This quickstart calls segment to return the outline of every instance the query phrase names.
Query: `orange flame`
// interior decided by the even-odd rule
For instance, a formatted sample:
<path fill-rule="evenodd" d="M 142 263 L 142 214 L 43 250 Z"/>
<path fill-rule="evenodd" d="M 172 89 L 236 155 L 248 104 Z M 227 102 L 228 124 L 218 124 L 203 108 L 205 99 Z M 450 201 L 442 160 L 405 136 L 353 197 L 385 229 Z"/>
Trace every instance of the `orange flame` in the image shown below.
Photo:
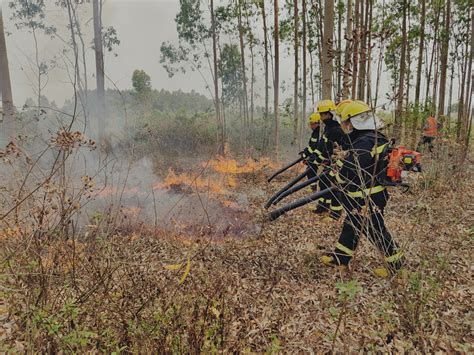
<path fill-rule="evenodd" d="M 213 170 L 219 173 L 224 174 L 231 174 L 235 175 L 242 174 L 254 173 L 262 170 L 266 167 L 274 168 L 274 164 L 267 158 L 261 159 L 258 161 L 248 158 L 243 165 L 239 165 L 235 159 L 226 159 L 222 157 L 217 157 L 217 159 L 210 161 L 209 164 Z"/>
<path fill-rule="evenodd" d="M 208 178 L 207 179 L 197 175 L 192 175 L 184 173 L 179 175 L 175 173 L 172 169 L 169 169 L 168 174 L 165 179 L 163 183 L 158 183 L 153 186 L 153 189 L 161 189 L 184 188 L 189 188 L 194 191 L 196 190 L 200 192 L 210 192 L 217 195 L 227 194 L 227 192 L 221 181 Z"/>

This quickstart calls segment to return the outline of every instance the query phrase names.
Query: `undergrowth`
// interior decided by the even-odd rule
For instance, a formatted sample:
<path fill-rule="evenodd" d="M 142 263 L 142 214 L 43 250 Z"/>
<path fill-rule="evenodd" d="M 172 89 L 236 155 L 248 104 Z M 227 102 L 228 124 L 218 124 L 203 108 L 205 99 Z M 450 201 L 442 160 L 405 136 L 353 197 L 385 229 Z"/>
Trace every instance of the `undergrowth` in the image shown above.
<path fill-rule="evenodd" d="M 472 204 L 473 183 L 467 174 L 453 168 L 452 148 L 446 147 L 426 158 L 424 174 L 413 178 L 411 191 L 405 194 L 394 191 L 387 216 L 388 223 L 397 239 L 407 250 L 407 264 L 405 270 L 392 279 L 377 279 L 369 270 L 380 262 L 380 257 L 368 243 L 364 243 L 348 272 L 323 268 L 315 261 L 322 249 L 332 248 L 340 227 L 337 223 L 325 224 L 301 209 L 272 224 L 264 224 L 260 236 L 243 240 L 232 239 L 215 241 L 204 238 L 188 238 L 130 222 L 121 227 L 113 209 L 90 219 L 87 232 L 79 235 L 73 221 L 87 199 L 92 179 L 82 178 L 82 186 L 74 189 L 67 185 L 67 159 L 76 149 L 93 148 L 83 137 L 64 135 L 56 139 L 57 162 L 32 193 L 22 184 L 4 192 L 4 196 L 15 197 L 2 207 L 2 228 L 0 242 L 0 329 L 1 351 L 48 352 L 78 352 L 95 351 L 116 353 L 161 352 L 180 353 L 255 352 L 362 351 L 473 352 L 471 298 L 469 272 L 473 233 Z M 12 146 L 2 157 L 12 167 L 18 159 L 28 166 L 27 159 Z M 264 176 L 252 177 L 251 187 L 265 189 Z M 258 211 L 264 198 L 256 196 L 250 203 Z"/>

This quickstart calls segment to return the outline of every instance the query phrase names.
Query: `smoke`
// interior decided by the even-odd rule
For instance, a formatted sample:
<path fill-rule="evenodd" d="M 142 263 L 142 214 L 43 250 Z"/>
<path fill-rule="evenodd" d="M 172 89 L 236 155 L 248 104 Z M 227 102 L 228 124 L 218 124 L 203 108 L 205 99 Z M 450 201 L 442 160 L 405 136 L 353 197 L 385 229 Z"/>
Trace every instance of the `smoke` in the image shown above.
<path fill-rule="evenodd" d="M 154 173 L 153 163 L 151 157 L 145 157 L 131 164 L 123 161 L 115 161 L 97 180 L 96 192 L 87 206 L 82 223 L 83 227 L 91 217 L 104 211 L 111 211 L 117 214 L 122 223 L 137 225 L 143 224 L 175 233 L 196 236 L 202 235 L 243 237 L 257 231 L 257 227 L 250 223 L 243 227 L 242 220 L 249 220 L 249 203 L 245 195 L 237 193 L 232 193 L 235 202 L 230 202 L 213 194 L 210 190 L 202 190 L 186 184 L 179 185 L 168 185 Z"/>

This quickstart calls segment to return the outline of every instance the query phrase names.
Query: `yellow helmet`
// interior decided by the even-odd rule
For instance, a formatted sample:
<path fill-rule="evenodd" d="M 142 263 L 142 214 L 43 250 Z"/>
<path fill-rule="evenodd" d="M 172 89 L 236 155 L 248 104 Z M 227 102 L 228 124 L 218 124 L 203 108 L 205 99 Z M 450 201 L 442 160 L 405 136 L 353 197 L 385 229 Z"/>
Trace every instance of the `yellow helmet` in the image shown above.
<path fill-rule="evenodd" d="M 338 116 L 341 116 L 342 114 L 342 112 L 347 105 L 353 102 L 353 100 L 349 99 L 345 99 L 337 104 L 335 111 Z"/>
<path fill-rule="evenodd" d="M 309 121 L 309 123 L 318 123 L 320 120 L 320 114 L 318 112 L 314 112 L 316 113 L 311 114 L 308 119 Z"/>
<path fill-rule="evenodd" d="M 329 112 L 330 111 L 334 111 L 336 108 L 335 103 L 331 100 L 322 100 L 318 102 L 316 111 L 319 113 Z"/>
<path fill-rule="evenodd" d="M 353 101 L 353 102 L 346 104 L 342 111 L 341 116 L 341 121 L 343 122 L 351 118 L 363 113 L 372 111 L 371 110 L 370 108 L 365 102 L 361 101 Z"/>

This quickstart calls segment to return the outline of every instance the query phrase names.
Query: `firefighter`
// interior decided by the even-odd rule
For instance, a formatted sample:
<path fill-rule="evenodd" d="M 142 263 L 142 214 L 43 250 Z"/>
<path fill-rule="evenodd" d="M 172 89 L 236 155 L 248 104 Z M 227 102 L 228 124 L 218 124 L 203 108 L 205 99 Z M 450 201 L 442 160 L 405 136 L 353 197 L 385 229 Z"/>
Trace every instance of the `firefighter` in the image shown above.
<path fill-rule="evenodd" d="M 312 131 L 312 133 L 307 146 L 305 148 L 300 154 L 305 158 L 304 163 L 309 167 L 308 180 L 316 176 L 318 171 L 318 165 L 315 160 L 315 153 L 317 149 L 320 138 L 320 117 L 319 113 L 315 112 L 308 117 L 309 125 Z M 318 183 L 316 182 L 309 185 L 312 192 L 317 191 L 318 187 Z M 309 210 L 313 212 L 317 210 L 318 205 L 309 204 Z"/>
<path fill-rule="evenodd" d="M 324 124 L 324 130 L 315 153 L 315 158 L 317 163 L 327 168 L 332 164 L 332 157 L 334 149 L 336 143 L 342 145 L 344 140 L 345 135 L 339 124 L 335 119 L 336 107 L 332 100 L 323 100 L 318 102 L 316 111 L 320 114 L 321 119 Z M 320 213 L 325 211 L 329 211 L 329 217 L 335 220 L 340 218 L 343 208 L 339 201 L 340 197 L 338 193 L 329 193 L 326 195 L 321 197 L 318 201 L 318 207 L 316 212 Z M 320 181 L 320 188 L 323 189 L 330 187 L 331 182 L 329 177 L 323 177 Z M 339 161 L 336 161 L 336 164 L 343 164 Z"/>
<path fill-rule="evenodd" d="M 347 105 L 341 113 L 341 125 L 348 134 L 351 147 L 348 151 L 348 155 L 339 171 L 333 170 L 331 174 L 333 183 L 338 186 L 344 195 L 342 202 L 347 215 L 337 244 L 334 251 L 321 257 L 322 264 L 331 265 L 342 265 L 347 266 L 353 257 L 359 241 L 360 235 L 364 232 L 373 244 L 375 244 L 384 255 L 387 267 L 378 268 L 374 270 L 376 275 L 385 277 L 397 271 L 402 265 L 403 253 L 398 247 L 385 226 L 384 217 L 384 212 L 389 196 L 384 184 L 386 171 L 386 161 L 388 141 L 384 135 L 378 131 L 384 124 L 374 115 L 368 105 L 358 100 Z"/>
<path fill-rule="evenodd" d="M 438 130 L 440 125 L 439 124 L 437 120 L 434 116 L 429 116 L 427 119 L 425 124 L 423 128 L 423 132 L 422 139 L 420 143 L 420 145 L 428 145 L 428 149 L 431 153 L 433 149 L 433 142 L 439 135 Z"/>
<path fill-rule="evenodd" d="M 317 175 L 317 166 L 315 162 L 315 152 L 318 146 L 320 135 L 320 117 L 319 113 L 315 112 L 308 117 L 309 125 L 312 131 L 312 133 L 308 143 L 304 150 L 300 153 L 305 159 L 304 163 L 310 168 L 310 172 L 307 179 L 309 179 Z M 312 190 L 315 191 L 315 189 Z"/>

